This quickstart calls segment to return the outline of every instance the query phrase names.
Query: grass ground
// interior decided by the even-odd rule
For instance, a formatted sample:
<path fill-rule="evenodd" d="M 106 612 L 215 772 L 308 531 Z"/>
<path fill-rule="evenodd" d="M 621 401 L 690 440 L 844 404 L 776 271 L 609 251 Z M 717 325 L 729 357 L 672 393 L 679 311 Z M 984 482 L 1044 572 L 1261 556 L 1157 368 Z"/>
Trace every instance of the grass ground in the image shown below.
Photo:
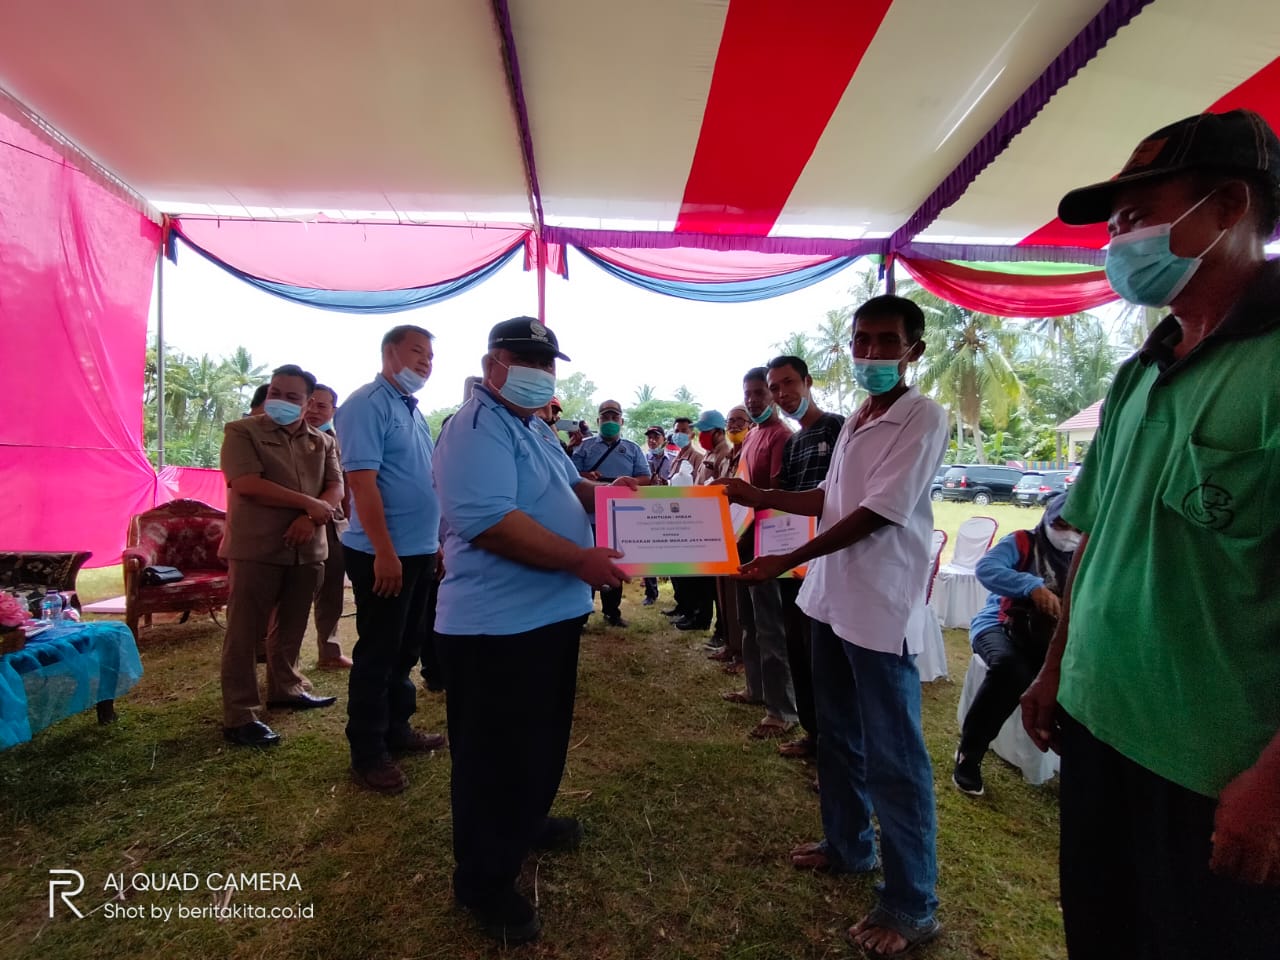
<path fill-rule="evenodd" d="M 11 958 L 191 957 L 276 958 L 479 958 L 498 954 L 449 904 L 450 842 L 447 754 L 409 761 L 410 789 L 394 799 L 371 796 L 348 783 L 343 709 L 270 717 L 286 742 L 267 753 L 229 749 L 219 737 L 218 631 L 208 620 L 144 631 L 141 647 L 147 675 L 120 704 L 117 724 L 98 728 L 91 712 L 68 719 L 0 757 L 0 955 Z M 530 861 L 524 884 L 541 899 L 545 939 L 516 955 L 534 958 L 815 958 L 855 956 L 842 931 L 872 904 L 872 881 L 800 874 L 787 865 L 787 849 L 820 833 L 811 769 L 743 736 L 757 714 L 719 699 L 736 684 L 705 659 L 700 636 L 673 631 L 653 607 L 639 607 L 634 585 L 623 604 L 629 630 L 605 630 L 594 616 L 584 637 L 576 722 L 558 810 L 584 818 L 589 835 L 579 853 Z M 987 762 L 988 795 L 976 802 L 951 788 L 949 760 L 956 734 L 955 706 L 969 651 L 962 631 L 947 636 L 952 678 L 925 686 L 925 727 L 938 789 L 941 914 L 948 931 L 923 957 L 1045 960 L 1064 956 L 1056 890 L 1057 788 L 1032 788 L 994 757 Z M 231 902 L 270 906 L 314 903 L 313 920 L 108 919 L 103 909 L 83 920 L 49 916 L 48 870 L 76 868 L 87 876 L 81 907 L 102 905 L 115 894 L 101 889 L 108 875 L 281 871 L 298 874 L 301 891 L 237 894 Z M 124 903 L 149 908 L 211 903 L 208 892 L 132 892 Z M 117 570 L 81 574 L 80 590 L 89 600 L 120 593 Z M 422 693 L 418 720 L 427 729 L 443 727 L 443 699 Z M 344 676 L 312 671 L 317 692 L 345 696 Z M 353 620 L 343 619 L 344 646 L 351 646 Z M 303 650 L 304 669 L 315 662 L 310 638 Z M 1003 533 L 1034 515 L 1019 511 Z"/>

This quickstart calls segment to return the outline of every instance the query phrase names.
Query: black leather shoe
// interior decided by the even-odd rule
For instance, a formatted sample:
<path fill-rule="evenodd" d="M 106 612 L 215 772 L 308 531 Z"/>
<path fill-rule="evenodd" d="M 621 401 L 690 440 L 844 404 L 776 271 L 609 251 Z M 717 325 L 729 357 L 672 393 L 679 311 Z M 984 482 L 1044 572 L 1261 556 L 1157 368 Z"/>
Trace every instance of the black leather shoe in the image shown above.
<path fill-rule="evenodd" d="M 541 926 L 537 911 L 527 899 L 513 889 L 505 893 L 474 904 L 464 903 L 460 904 L 474 917 L 483 933 L 506 946 L 515 945 L 531 942 L 538 938 Z"/>
<path fill-rule="evenodd" d="M 223 727 L 224 739 L 237 746 L 268 747 L 276 746 L 282 738 L 265 724 L 259 721 L 253 721 L 246 724 L 234 727 Z"/>
<path fill-rule="evenodd" d="M 660 611 L 665 616 L 675 618 L 683 617 L 687 615 L 683 609 L 677 606 L 669 610 Z"/>
<path fill-rule="evenodd" d="M 644 606 L 650 606 L 655 604 L 658 598 L 654 597 L 651 597 L 647 596 L 643 599 L 642 604 Z"/>
<path fill-rule="evenodd" d="M 628 626 L 627 622 L 619 615 L 606 615 L 604 619 L 607 625 L 618 628 L 624 628 Z"/>
<path fill-rule="evenodd" d="M 533 849 L 539 851 L 565 852 L 576 850 L 581 844 L 584 834 L 581 822 L 575 818 L 567 817 L 549 817 L 545 821 L 542 828 L 532 843 Z"/>
<path fill-rule="evenodd" d="M 702 623 L 691 618 L 685 618 L 675 622 L 676 628 L 683 631 L 695 630 L 704 631 L 711 629 L 710 623 Z"/>
<path fill-rule="evenodd" d="M 286 709 L 301 710 L 322 708 L 331 706 L 337 701 L 336 696 L 319 697 L 303 692 L 293 697 L 280 700 L 272 700 L 267 702 L 267 707 L 271 709 Z"/>

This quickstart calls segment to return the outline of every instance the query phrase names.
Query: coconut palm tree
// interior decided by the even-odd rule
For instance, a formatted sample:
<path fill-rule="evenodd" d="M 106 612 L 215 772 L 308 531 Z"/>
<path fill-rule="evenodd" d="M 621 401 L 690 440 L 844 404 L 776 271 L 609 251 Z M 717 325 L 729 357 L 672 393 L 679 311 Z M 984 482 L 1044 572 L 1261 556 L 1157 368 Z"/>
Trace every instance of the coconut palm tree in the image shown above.
<path fill-rule="evenodd" d="M 852 319 L 853 307 L 848 306 L 835 310 L 828 310 L 817 331 L 815 347 L 821 359 L 819 368 L 815 375 L 829 395 L 833 396 L 835 412 L 846 414 L 850 412 L 856 393 L 856 383 L 853 376 L 852 358 L 849 344 L 852 339 Z"/>
<path fill-rule="evenodd" d="M 230 357 L 224 359 L 222 363 L 228 376 L 229 381 L 232 386 L 242 398 L 246 388 L 256 387 L 266 379 L 266 365 L 254 365 L 251 354 L 245 347 L 239 346 Z"/>
<path fill-rule="evenodd" d="M 963 429 L 967 425 L 973 438 L 978 462 L 986 462 L 980 420 L 985 411 L 997 425 L 1007 425 L 1023 394 L 1022 385 L 1013 367 L 1012 359 L 1018 347 L 1018 333 L 1002 318 L 973 312 L 945 301 L 914 283 L 902 283 L 898 293 L 918 303 L 926 317 L 925 341 L 932 347 L 923 358 L 917 381 L 920 389 L 950 408 L 956 419 L 958 448 L 963 446 Z"/>
<path fill-rule="evenodd" d="M 644 384 L 635 390 L 636 406 L 640 406 L 656 399 L 656 390 L 652 385 Z"/>

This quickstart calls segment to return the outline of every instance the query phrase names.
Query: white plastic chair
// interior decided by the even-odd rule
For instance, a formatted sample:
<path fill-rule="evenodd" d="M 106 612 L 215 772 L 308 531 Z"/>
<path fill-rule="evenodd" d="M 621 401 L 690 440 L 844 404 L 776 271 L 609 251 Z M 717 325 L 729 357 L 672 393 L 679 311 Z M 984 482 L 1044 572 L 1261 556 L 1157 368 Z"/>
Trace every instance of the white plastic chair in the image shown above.
<path fill-rule="evenodd" d="M 1020 769 L 1025 780 L 1034 785 L 1044 784 L 1059 771 L 1060 761 L 1058 755 L 1053 752 L 1042 753 L 1034 744 L 1022 725 L 1020 708 L 1016 708 L 1002 726 L 999 733 L 991 745 L 991 750 L 1007 762 Z M 987 673 L 987 665 L 976 653 L 971 656 L 957 707 L 957 722 L 962 726 L 966 715 Z"/>
<path fill-rule="evenodd" d="M 940 556 L 948 538 L 946 532 L 934 529 L 932 539 L 931 558 L 928 570 L 924 601 L 913 610 L 908 629 L 911 647 L 920 646 L 921 650 L 916 659 L 916 664 L 922 683 L 948 677 L 949 673 L 943 636 L 936 612 L 928 603 L 939 566 Z"/>
<path fill-rule="evenodd" d="M 950 628 L 968 628 L 972 618 L 985 604 L 988 592 L 977 580 L 974 568 L 993 542 L 999 524 L 993 517 L 978 516 L 967 519 L 958 530 L 955 551 L 951 562 L 940 567 L 930 602 L 943 626 Z"/>

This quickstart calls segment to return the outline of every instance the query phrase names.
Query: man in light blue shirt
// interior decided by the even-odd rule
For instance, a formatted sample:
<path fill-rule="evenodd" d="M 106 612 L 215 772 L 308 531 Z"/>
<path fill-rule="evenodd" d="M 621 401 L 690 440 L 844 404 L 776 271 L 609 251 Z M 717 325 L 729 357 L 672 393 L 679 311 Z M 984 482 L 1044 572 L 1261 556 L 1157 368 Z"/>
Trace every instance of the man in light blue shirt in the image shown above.
<path fill-rule="evenodd" d="M 636 443 L 619 435 L 624 422 L 621 405 L 615 400 L 605 400 L 598 406 L 598 421 L 599 435 L 584 440 L 572 453 L 573 463 L 582 477 L 595 481 L 610 482 L 620 477 L 635 477 L 638 484 L 649 485 L 652 473 L 644 453 Z M 605 621 L 611 626 L 622 628 L 627 626 L 620 613 L 622 589 L 601 589 L 601 608 Z M 589 513 L 594 506 L 588 505 Z"/>
<path fill-rule="evenodd" d="M 524 859 L 532 849 L 572 849 L 583 835 L 577 820 L 547 816 L 564 769 L 574 706 L 579 637 L 591 604 L 591 587 L 619 587 L 625 576 L 613 561 L 619 552 L 594 546 L 588 514 L 598 483 L 579 476 L 550 428 L 535 415 L 555 393 L 555 359 L 564 359 L 554 333 L 532 318 L 520 317 L 496 325 L 489 334 L 489 352 L 482 358 L 483 381 L 442 432 L 434 476 L 446 528 L 447 573 L 439 591 L 436 626 L 448 687 L 447 709 L 452 762 L 453 841 L 456 864 L 453 881 L 456 900 L 473 914 L 486 934 L 508 945 L 535 940 L 541 927 L 537 912 L 514 887 Z M 633 478 L 617 482 L 634 488 Z"/>
<path fill-rule="evenodd" d="M 440 510 L 431 482 L 434 445 L 414 394 L 425 385 L 433 361 L 432 334 L 418 326 L 398 325 L 382 339 L 382 372 L 370 383 L 358 388 L 336 414 L 336 429 L 342 437 L 341 460 L 353 498 L 350 524 L 340 537 L 356 604 L 358 641 L 353 650 L 349 684 L 347 737 L 350 743 L 353 779 L 370 790 L 398 794 L 408 784 L 392 755 L 429 752 L 444 746 L 444 736 L 414 730 L 408 721 L 416 709 L 416 692 L 409 675 L 427 638 L 427 605 L 438 562 Z"/>

